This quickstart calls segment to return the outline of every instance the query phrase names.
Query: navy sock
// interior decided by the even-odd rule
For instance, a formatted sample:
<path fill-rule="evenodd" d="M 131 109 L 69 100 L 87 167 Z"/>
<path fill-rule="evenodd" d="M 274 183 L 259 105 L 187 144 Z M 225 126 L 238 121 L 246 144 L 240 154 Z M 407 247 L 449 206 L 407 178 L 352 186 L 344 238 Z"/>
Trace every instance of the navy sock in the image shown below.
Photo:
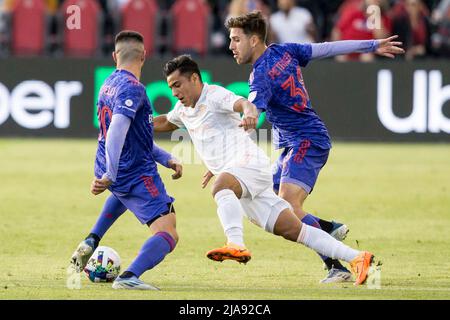
<path fill-rule="evenodd" d="M 338 260 L 327 257 L 319 254 L 319 255 L 326 265 L 328 270 L 329 270 L 333 267 L 340 269 L 344 268 L 340 262 Z M 322 229 L 317 217 L 314 216 L 310 214 L 306 214 L 306 215 L 302 220 L 302 222 L 306 224 L 314 227 L 320 229 Z"/>
<path fill-rule="evenodd" d="M 99 236 L 93 233 L 91 233 L 84 239 L 86 240 L 91 239 L 94 246 L 94 250 L 98 247 L 100 240 L 101 240 Z"/>
<path fill-rule="evenodd" d="M 164 232 L 159 232 L 147 240 L 142 247 L 138 255 L 126 271 L 131 272 L 138 277 L 139 277 L 146 271 L 153 268 L 163 260 L 165 256 L 173 250 L 175 246 L 175 241 L 168 233 Z"/>
<path fill-rule="evenodd" d="M 98 242 L 102 238 L 107 231 L 120 216 L 126 211 L 126 207 L 113 195 L 110 195 L 107 199 L 101 212 L 96 223 L 92 229 L 90 233 L 95 235 L 99 238 Z"/>
<path fill-rule="evenodd" d="M 130 278 L 137 275 L 135 275 L 135 274 L 129 271 L 127 271 L 123 272 L 120 276 L 120 278 L 121 278 L 125 279 Z"/>
<path fill-rule="evenodd" d="M 316 219 L 320 226 L 322 230 L 330 234 L 333 229 L 333 224 L 331 222 L 321 219 L 318 217 L 311 215 L 314 219 Z"/>

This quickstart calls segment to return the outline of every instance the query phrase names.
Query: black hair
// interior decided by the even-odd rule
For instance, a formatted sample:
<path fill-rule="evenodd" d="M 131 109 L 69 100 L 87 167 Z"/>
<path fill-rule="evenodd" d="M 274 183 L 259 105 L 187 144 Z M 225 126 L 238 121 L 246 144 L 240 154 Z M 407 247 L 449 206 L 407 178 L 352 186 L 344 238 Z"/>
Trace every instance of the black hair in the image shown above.
<path fill-rule="evenodd" d="M 174 58 L 167 62 L 164 67 L 164 75 L 167 77 L 175 71 L 179 70 L 180 74 L 190 76 L 195 73 L 199 76 L 200 81 L 202 81 L 200 70 L 197 63 L 192 59 L 190 55 L 181 55 Z"/>
<path fill-rule="evenodd" d="M 115 44 L 122 41 L 128 41 L 130 40 L 135 41 L 140 43 L 144 43 L 144 40 L 142 35 L 138 32 L 130 30 L 123 30 L 116 35 L 115 40 Z"/>

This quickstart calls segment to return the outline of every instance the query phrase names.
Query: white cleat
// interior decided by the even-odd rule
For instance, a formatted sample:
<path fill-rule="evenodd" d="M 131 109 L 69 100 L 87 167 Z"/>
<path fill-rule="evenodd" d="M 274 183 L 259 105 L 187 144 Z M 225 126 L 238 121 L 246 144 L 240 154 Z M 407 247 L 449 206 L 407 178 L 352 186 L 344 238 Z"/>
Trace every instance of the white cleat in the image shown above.
<path fill-rule="evenodd" d="M 336 283 L 349 282 L 353 282 L 352 275 L 350 271 L 346 269 L 345 270 L 333 268 L 331 269 L 330 269 L 328 274 L 327 277 L 321 280 L 320 283 Z"/>
<path fill-rule="evenodd" d="M 333 221 L 331 222 L 333 225 L 333 229 L 330 233 L 330 235 L 334 238 L 339 241 L 343 241 L 346 238 L 349 231 L 349 228 L 344 224 Z"/>
<path fill-rule="evenodd" d="M 83 240 L 78 246 L 71 258 L 71 263 L 76 271 L 79 272 L 83 271 L 83 270 L 87 263 L 89 259 L 92 255 L 94 251 L 93 244 L 90 244 L 87 240 Z"/>
<path fill-rule="evenodd" d="M 124 278 L 117 277 L 115 281 L 113 282 L 112 287 L 114 289 L 118 289 L 139 290 L 160 290 L 160 289 L 152 285 L 146 283 L 141 280 L 135 276 L 132 277 L 123 279 Z"/>

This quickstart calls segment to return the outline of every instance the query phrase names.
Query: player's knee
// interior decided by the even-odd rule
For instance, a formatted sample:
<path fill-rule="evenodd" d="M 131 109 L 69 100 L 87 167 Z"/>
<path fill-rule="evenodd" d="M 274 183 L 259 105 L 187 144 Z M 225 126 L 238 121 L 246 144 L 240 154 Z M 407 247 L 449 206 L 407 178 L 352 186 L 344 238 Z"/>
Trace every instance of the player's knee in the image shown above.
<path fill-rule="evenodd" d="M 222 190 L 224 190 L 224 188 L 222 186 L 215 183 L 214 183 L 211 189 L 211 194 L 213 198 L 214 198 L 216 194 Z"/>
<path fill-rule="evenodd" d="M 293 227 L 289 227 L 281 230 L 274 231 L 275 234 L 280 236 L 287 240 L 293 241 L 295 242 L 298 238 L 299 232 L 301 231 L 297 228 Z"/>
<path fill-rule="evenodd" d="M 280 189 L 278 195 L 285 200 L 290 203 L 296 214 L 299 212 L 303 212 L 303 203 L 304 201 L 298 193 L 289 190 L 283 189 L 285 190 Z"/>
<path fill-rule="evenodd" d="M 280 215 L 274 226 L 274 234 L 281 236 L 286 239 L 292 241 L 296 241 L 300 232 L 301 224 L 297 217 L 295 217 L 291 211 L 286 209 Z"/>
<path fill-rule="evenodd" d="M 289 189 L 285 188 L 281 188 L 283 189 L 279 189 L 278 194 L 280 197 L 287 201 L 291 203 L 292 202 L 298 202 L 299 199 L 293 191 L 292 193 Z"/>
<path fill-rule="evenodd" d="M 242 193 L 242 189 L 240 184 L 236 178 L 230 174 L 226 173 L 222 173 L 216 180 L 213 185 L 212 190 L 212 196 L 215 197 L 217 193 L 223 190 L 230 190 L 235 193 L 235 195 L 239 198 L 241 197 Z"/>
<path fill-rule="evenodd" d="M 213 185 L 211 193 L 213 197 L 214 198 L 215 198 L 217 193 L 224 190 L 230 190 L 234 193 L 238 192 L 234 189 L 236 189 L 232 184 L 224 182 L 220 182 L 218 183 Z"/>

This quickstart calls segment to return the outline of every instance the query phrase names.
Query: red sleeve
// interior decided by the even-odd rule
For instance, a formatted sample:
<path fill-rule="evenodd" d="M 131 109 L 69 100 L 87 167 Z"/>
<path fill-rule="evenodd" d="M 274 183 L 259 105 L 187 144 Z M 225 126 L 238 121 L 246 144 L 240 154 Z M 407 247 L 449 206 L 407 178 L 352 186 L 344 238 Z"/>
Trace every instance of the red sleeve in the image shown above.
<path fill-rule="evenodd" d="M 390 18 L 388 16 L 384 15 L 382 17 L 382 22 L 384 27 L 388 33 L 391 33 L 392 31 L 392 22 Z"/>
<path fill-rule="evenodd" d="M 337 27 L 341 33 L 350 26 L 356 12 L 353 7 L 349 6 L 347 6 L 341 13 L 336 26 L 338 26 Z"/>

